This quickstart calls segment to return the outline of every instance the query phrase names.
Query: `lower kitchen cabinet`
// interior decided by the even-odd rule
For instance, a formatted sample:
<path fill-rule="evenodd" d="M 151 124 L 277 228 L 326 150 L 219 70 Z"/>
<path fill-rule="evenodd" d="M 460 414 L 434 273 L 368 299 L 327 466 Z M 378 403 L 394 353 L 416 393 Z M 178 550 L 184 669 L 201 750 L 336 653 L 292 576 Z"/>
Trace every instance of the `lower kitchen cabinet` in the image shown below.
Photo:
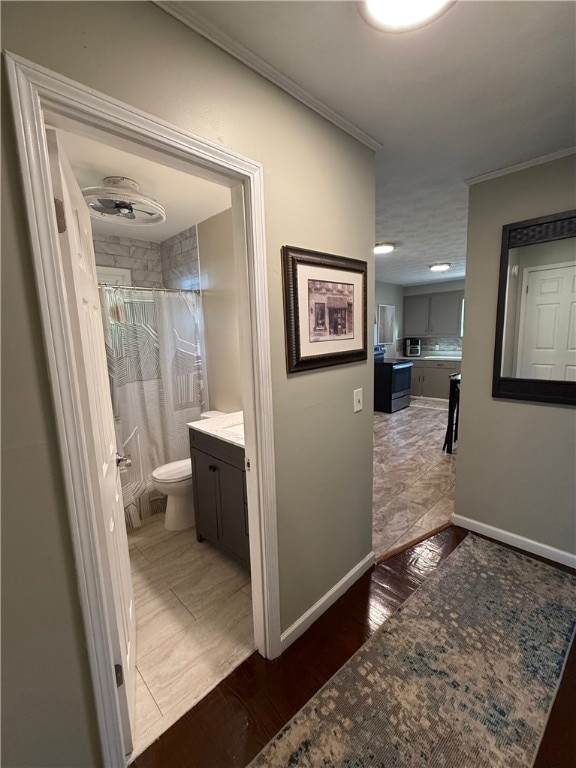
<path fill-rule="evenodd" d="M 422 396 L 422 393 L 424 381 L 424 364 L 421 362 L 414 362 L 412 370 L 411 387 L 410 394 L 416 396 Z"/>
<path fill-rule="evenodd" d="M 198 541 L 206 540 L 249 566 L 249 543 L 244 462 L 244 450 L 219 439 L 190 430 L 193 486 L 196 528 L 196 534 Z"/>
<path fill-rule="evenodd" d="M 414 364 L 412 378 L 411 394 L 417 396 L 448 399 L 450 386 L 450 375 L 456 373 L 460 373 L 461 365 L 459 361 L 426 360 Z"/>

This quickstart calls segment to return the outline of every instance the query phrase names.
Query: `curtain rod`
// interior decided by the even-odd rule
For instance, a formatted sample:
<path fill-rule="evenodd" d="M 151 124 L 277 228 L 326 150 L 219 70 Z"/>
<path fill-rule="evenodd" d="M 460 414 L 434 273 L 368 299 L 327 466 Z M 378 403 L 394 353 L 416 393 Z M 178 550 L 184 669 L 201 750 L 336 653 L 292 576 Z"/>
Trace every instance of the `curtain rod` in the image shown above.
<path fill-rule="evenodd" d="M 124 289 L 128 289 L 142 291 L 156 291 L 180 293 L 191 293 L 199 295 L 201 291 L 197 289 L 174 289 L 159 287 L 144 287 L 136 286 L 116 285 L 99 282 L 98 285 L 105 288 Z"/>

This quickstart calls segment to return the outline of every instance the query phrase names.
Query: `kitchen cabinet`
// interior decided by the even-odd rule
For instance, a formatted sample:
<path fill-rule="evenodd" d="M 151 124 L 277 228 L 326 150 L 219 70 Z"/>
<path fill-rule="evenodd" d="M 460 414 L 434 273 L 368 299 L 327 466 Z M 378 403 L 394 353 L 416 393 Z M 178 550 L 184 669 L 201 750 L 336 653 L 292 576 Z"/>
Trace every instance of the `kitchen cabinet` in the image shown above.
<path fill-rule="evenodd" d="M 192 467 L 194 506 L 197 541 L 206 540 L 249 567 L 249 540 L 244 461 L 244 449 L 213 436 L 190 429 L 190 447 Z"/>
<path fill-rule="evenodd" d="M 460 361 L 442 360 L 422 360 L 414 363 L 412 378 L 411 395 L 419 396 L 448 399 L 450 388 L 450 375 L 454 373 L 460 373 L 461 365 Z"/>
<path fill-rule="evenodd" d="M 408 296 L 404 296 L 404 310 L 403 335 L 407 337 L 438 336 L 461 336 L 463 291 L 450 291 L 438 293 Z"/>
<path fill-rule="evenodd" d="M 419 337 L 428 335 L 430 298 L 429 295 L 415 295 L 413 296 L 405 296 L 403 303 L 403 335 L 406 337 Z"/>
<path fill-rule="evenodd" d="M 412 371 L 411 387 L 410 394 L 414 396 L 423 396 L 424 373 L 425 367 L 423 361 L 414 361 Z"/>

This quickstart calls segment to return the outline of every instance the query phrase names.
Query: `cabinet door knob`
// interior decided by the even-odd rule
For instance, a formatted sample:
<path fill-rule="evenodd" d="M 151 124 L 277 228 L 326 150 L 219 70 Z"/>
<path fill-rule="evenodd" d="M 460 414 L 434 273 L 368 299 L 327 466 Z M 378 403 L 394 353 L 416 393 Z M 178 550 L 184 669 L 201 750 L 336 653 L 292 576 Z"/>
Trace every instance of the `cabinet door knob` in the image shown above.
<path fill-rule="evenodd" d="M 209 470 L 209 471 L 213 472 L 217 471 L 217 466 L 213 464 L 210 464 L 208 468 Z"/>

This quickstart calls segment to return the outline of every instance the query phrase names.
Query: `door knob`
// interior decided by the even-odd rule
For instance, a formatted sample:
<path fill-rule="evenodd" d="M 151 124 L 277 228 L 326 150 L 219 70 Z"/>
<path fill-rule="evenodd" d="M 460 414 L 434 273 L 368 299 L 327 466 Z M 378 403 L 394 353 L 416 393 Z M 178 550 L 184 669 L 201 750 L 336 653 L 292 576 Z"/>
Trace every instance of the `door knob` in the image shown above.
<path fill-rule="evenodd" d="M 121 470 L 129 468 L 132 466 L 132 461 L 130 456 L 126 456 L 116 453 L 116 464 Z"/>

